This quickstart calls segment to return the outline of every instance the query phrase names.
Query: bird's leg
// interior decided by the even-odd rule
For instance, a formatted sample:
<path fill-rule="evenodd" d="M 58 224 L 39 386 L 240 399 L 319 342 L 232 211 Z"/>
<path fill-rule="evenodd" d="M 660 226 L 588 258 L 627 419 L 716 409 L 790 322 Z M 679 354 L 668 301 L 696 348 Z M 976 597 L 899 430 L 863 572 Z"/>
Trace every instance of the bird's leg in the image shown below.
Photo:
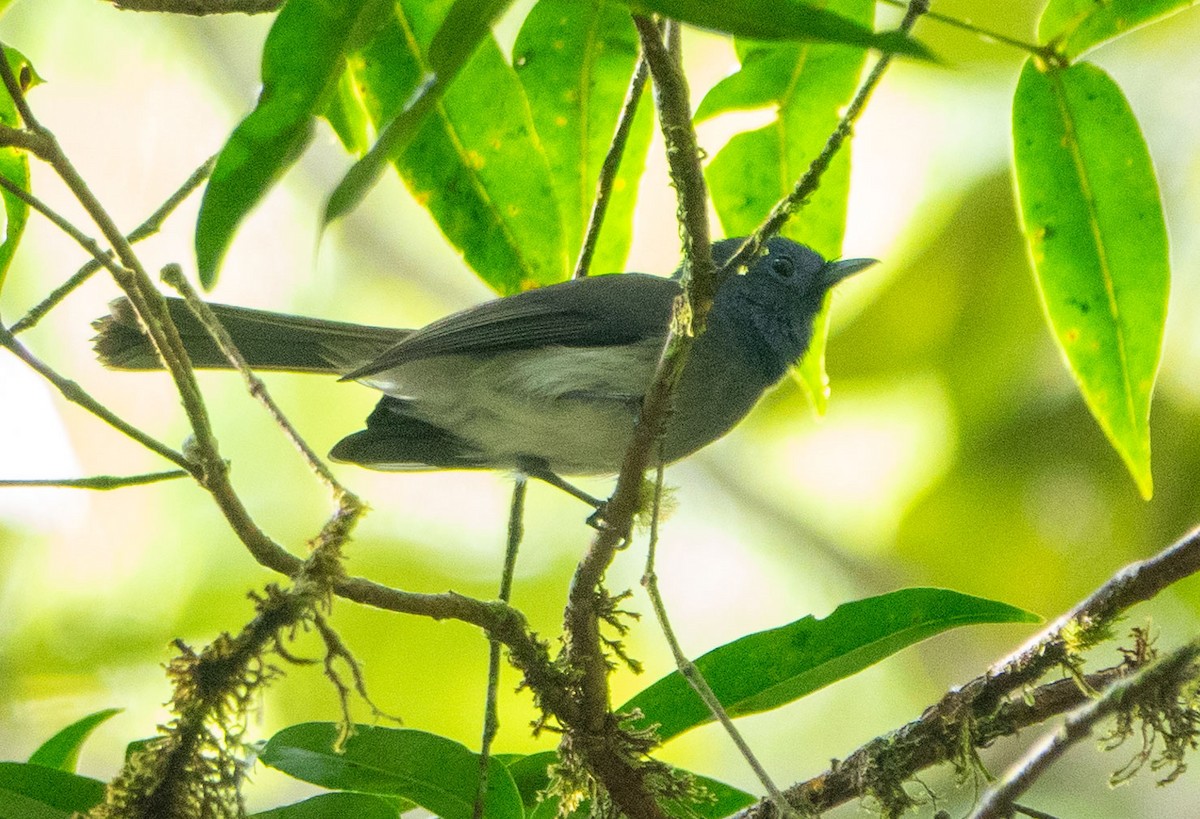
<path fill-rule="evenodd" d="M 545 462 L 538 459 L 522 459 L 518 464 L 519 471 L 530 477 L 535 478 L 559 489 L 593 507 L 596 511 L 586 519 L 589 526 L 599 529 L 604 527 L 603 513 L 606 502 L 595 497 L 585 492 L 564 479 L 549 469 Z"/>

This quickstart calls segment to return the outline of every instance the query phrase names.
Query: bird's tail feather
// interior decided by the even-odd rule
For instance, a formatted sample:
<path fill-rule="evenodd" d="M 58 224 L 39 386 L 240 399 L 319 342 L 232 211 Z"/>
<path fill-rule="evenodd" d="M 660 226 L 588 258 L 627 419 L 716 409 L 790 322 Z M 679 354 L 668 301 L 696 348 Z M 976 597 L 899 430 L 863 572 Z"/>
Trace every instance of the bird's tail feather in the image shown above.
<path fill-rule="evenodd" d="M 409 330 L 351 324 L 211 303 L 211 308 L 251 367 L 258 369 L 300 372 L 344 373 L 369 361 L 408 335 Z M 93 340 L 94 349 L 103 365 L 116 369 L 139 370 L 161 369 L 162 365 L 150 340 L 144 332 L 128 299 L 122 297 L 110 303 L 110 314 L 92 322 L 97 334 Z M 231 365 L 182 299 L 167 298 L 168 308 L 194 366 L 201 368 L 229 369 Z"/>

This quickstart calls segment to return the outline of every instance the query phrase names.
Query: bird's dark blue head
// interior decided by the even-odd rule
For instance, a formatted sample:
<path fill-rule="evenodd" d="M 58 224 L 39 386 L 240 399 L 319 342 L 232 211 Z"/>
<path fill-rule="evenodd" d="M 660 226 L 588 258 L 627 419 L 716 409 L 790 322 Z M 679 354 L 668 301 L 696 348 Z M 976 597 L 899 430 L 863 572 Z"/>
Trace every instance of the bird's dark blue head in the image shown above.
<path fill-rule="evenodd" d="M 812 249 L 786 238 L 774 237 L 766 242 L 766 251 L 751 263 L 744 275 L 730 275 L 720 286 L 715 301 L 711 320 L 726 322 L 728 327 L 755 352 L 763 367 L 763 373 L 772 383 L 782 377 L 788 368 L 802 357 L 811 340 L 814 320 L 821 308 L 826 293 L 837 283 L 875 263 L 874 259 L 853 259 L 828 262 Z M 714 243 L 713 256 L 719 266 L 730 259 L 745 240 L 732 239 Z"/>

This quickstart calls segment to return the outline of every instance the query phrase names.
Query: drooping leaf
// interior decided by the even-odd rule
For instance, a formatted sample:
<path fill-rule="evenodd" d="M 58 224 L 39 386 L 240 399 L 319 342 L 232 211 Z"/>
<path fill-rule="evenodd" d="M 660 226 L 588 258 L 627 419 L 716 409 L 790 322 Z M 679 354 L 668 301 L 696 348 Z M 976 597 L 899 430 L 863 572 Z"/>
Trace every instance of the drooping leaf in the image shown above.
<path fill-rule="evenodd" d="M 638 38 L 626 7 L 610 0 L 540 0 L 526 17 L 513 49 L 514 64 L 530 105 L 536 131 L 547 156 L 552 184 L 561 209 L 565 245 L 570 256 L 577 255 L 591 210 L 601 166 L 611 142 L 625 93 L 639 53 Z M 633 122 L 591 267 L 597 274 L 622 270 L 630 247 L 634 206 L 650 140 L 652 125 L 649 101 L 645 97 Z"/>
<path fill-rule="evenodd" d="M 73 811 L 85 812 L 100 802 L 104 796 L 104 782 L 33 763 L 0 762 L 0 819 L 37 819 L 68 818 Z"/>
<path fill-rule="evenodd" d="M 372 794 L 341 792 L 323 794 L 289 805 L 251 814 L 250 819 L 346 819 L 351 816 L 355 819 L 396 819 L 402 814 L 398 806 L 384 798 Z"/>
<path fill-rule="evenodd" d="M 855 45 L 927 59 L 931 58 L 930 52 L 918 42 L 897 32 L 875 33 L 870 27 L 830 10 L 822 4 L 802 2 L 798 0 L 723 0 L 717 3 L 706 0 L 630 0 L 629 5 L 636 11 L 652 11 L 669 18 L 740 37 L 764 40 L 800 40 Z"/>
<path fill-rule="evenodd" d="M 1024 228 L 1042 301 L 1056 339 L 1091 411 L 1127 466 L 1144 498 L 1152 494 L 1149 417 L 1151 399 L 1160 358 L 1169 289 L 1168 241 L 1156 177 L 1140 128 L 1120 89 L 1101 69 L 1086 63 L 1044 72 L 1030 59 L 1022 71 L 1013 103 L 1014 163 Z"/>
<path fill-rule="evenodd" d="M 1041 43 L 1058 42 L 1060 50 L 1068 59 L 1073 59 L 1094 47 L 1155 21 L 1170 16 L 1196 4 L 1196 0 L 1075 0 L 1050 0 L 1042 14 L 1038 26 L 1038 38 Z"/>
<path fill-rule="evenodd" d="M 546 156 L 536 136 L 524 93 L 512 67 L 506 63 L 493 37 L 484 39 L 438 105 L 420 123 L 413 139 L 394 162 L 413 195 L 427 208 L 449 240 L 462 251 L 467 262 L 482 279 L 503 295 L 566 278 L 566 252 Z M 411 4 L 362 52 L 363 68 L 358 77 L 371 118 L 377 123 L 389 122 L 405 106 L 413 87 L 428 71 L 419 46 L 437 30 L 440 10 L 430 3 Z"/>
<path fill-rule="evenodd" d="M 112 717 L 121 712 L 120 708 L 109 708 L 89 715 L 64 728 L 40 746 L 29 759 L 30 763 L 37 764 L 68 772 L 74 772 L 78 761 L 78 756 L 83 744 L 96 728 Z"/>
<path fill-rule="evenodd" d="M 324 111 L 343 72 L 347 53 L 360 42 L 364 29 L 374 28 L 390 6 L 382 0 L 348 0 L 336 4 L 320 0 L 291 0 L 281 9 L 265 41 L 262 62 L 262 89 L 256 107 L 233 131 L 220 153 L 204 194 L 196 230 L 195 243 L 200 280 L 205 287 L 211 287 L 238 225 L 305 149 L 313 134 L 313 118 Z"/>
<path fill-rule="evenodd" d="M 727 236 L 751 234 L 779 199 L 787 195 L 817 155 L 838 122 L 840 112 L 853 96 L 866 54 L 848 46 L 807 43 L 769 43 L 738 40 L 736 46 L 742 69 L 713 86 L 696 111 L 698 121 L 729 111 L 776 106 L 776 120 L 760 129 L 735 135 L 710 163 L 707 172 L 712 199 Z M 808 245 L 829 259 L 841 255 L 849 192 L 850 147 L 846 144 L 824 175 L 820 186 L 806 207 L 781 230 L 782 235 Z M 829 296 L 817 319 L 810 349 L 793 372 L 818 415 L 825 412 L 829 391 L 825 365 Z M 862 0 L 831 0 L 829 8 L 868 27 L 873 19 L 873 3 Z"/>
<path fill-rule="evenodd" d="M 484 41 L 491 41 L 491 26 L 513 0 L 454 0 L 453 5 L 437 0 L 433 2 L 396 3 L 396 14 L 404 35 L 403 45 L 393 37 L 390 41 L 402 51 L 391 54 L 391 68 L 408 78 L 407 83 L 388 82 L 388 117 L 375 123 L 379 131 L 378 140 L 347 173 L 329 197 L 324 216 L 326 223 L 343 216 L 355 207 L 378 180 L 387 166 L 401 156 L 417 135 L 420 126 L 454 82 L 459 72 Z M 411 77 L 413 67 L 420 69 Z"/>
<path fill-rule="evenodd" d="M 731 717 L 774 709 L 863 670 L 906 647 L 951 628 L 982 623 L 1036 623 L 1040 618 L 1013 606 L 944 589 L 910 588 L 841 605 L 824 620 L 809 616 L 781 627 L 748 635 L 702 655 L 695 664 Z M 645 715 L 638 725 L 659 724 L 658 735 L 664 741 L 712 719 L 710 712 L 677 671 L 647 687 L 617 710 L 623 713 L 638 709 Z"/>
<path fill-rule="evenodd" d="M 3 237 L 0 243 L 0 288 L 3 287 L 5 277 L 16 251 L 28 219 L 29 205 L 23 200 L 3 188 L 0 197 L 4 211 L 4 226 Z M 30 176 L 27 152 L 14 147 L 8 146 L 0 149 L 0 174 L 28 193 L 30 189 Z M 5 57 L 24 92 L 42 81 L 27 58 L 16 49 L 4 46 Z M 6 93 L 0 93 L 0 122 L 14 128 L 22 126 L 13 99 Z"/>
<path fill-rule="evenodd" d="M 334 723 L 305 723 L 284 729 L 270 739 L 259 756 L 261 762 L 300 780 L 328 788 L 403 797 L 445 819 L 471 819 L 480 771 L 480 757 L 464 746 L 449 739 L 421 731 L 359 725 L 341 753 L 332 750 L 339 729 Z M 523 819 L 522 799 L 504 764 L 493 758 L 489 762 L 485 814 L 490 819 Z"/>

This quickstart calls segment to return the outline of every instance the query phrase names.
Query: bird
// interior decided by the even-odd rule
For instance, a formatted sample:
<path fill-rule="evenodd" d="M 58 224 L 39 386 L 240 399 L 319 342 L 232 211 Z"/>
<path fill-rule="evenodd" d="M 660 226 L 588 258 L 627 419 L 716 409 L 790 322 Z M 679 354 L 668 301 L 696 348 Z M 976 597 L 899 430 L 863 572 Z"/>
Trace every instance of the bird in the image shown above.
<path fill-rule="evenodd" d="M 562 477 L 617 474 L 638 420 L 644 394 L 651 385 L 681 287 L 682 265 L 672 277 L 635 273 L 588 276 L 481 303 L 414 330 L 362 325 L 219 304 L 209 305 L 253 369 L 330 374 L 369 386 L 383 393 L 362 429 L 343 437 L 330 451 L 331 460 L 383 471 L 466 469 L 513 470 L 555 485 L 600 509 L 602 502 L 574 487 Z M 711 246 L 720 277 L 705 331 L 697 337 L 678 381 L 658 451 L 664 464 L 678 461 L 727 434 L 807 351 L 825 294 L 838 283 L 878 262 L 874 259 L 827 260 L 806 245 L 775 236 L 743 272 L 722 269 L 746 239 L 724 239 Z M 111 302 L 109 314 L 93 322 L 95 351 L 104 366 L 124 371 L 163 368 L 128 299 Z M 230 369 L 231 365 L 183 301 L 169 297 L 168 307 L 194 367 Z"/>

